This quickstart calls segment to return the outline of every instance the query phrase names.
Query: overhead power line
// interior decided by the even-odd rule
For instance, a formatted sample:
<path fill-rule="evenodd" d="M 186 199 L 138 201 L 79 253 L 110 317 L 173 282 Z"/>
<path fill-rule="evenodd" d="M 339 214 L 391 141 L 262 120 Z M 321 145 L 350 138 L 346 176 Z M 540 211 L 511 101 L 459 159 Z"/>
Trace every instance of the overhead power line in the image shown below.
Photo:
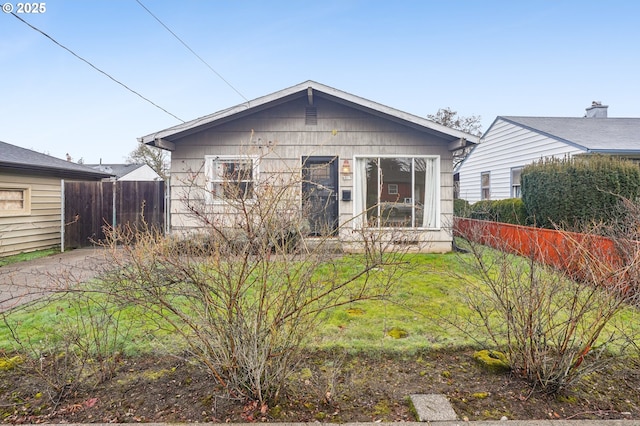
<path fill-rule="evenodd" d="M 43 31 L 37 28 L 12 12 L 11 14 L 16 18 L 34 30 L 40 33 L 51 41 L 91 67 L 102 74 L 132 93 L 181 122 L 184 123 L 186 122 L 160 106 L 115 78 L 106 72 L 96 66 L 59 42 Z"/>
<path fill-rule="evenodd" d="M 250 101 L 237 89 L 218 72 L 201 57 L 185 42 L 177 35 L 162 21 L 145 6 L 140 0 L 135 1 L 144 9 L 159 23 L 181 43 L 195 56 L 206 66 L 214 73 L 232 89 L 241 97 L 247 102 Z"/>

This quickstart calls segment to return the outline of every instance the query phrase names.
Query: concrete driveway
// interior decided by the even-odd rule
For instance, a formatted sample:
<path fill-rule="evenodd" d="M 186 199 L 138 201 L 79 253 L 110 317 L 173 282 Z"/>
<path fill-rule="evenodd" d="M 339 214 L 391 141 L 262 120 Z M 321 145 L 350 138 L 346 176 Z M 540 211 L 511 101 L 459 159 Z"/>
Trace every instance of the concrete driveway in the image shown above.
<path fill-rule="evenodd" d="M 79 283 L 88 281 L 107 269 L 108 263 L 107 251 L 103 248 L 81 248 L 42 258 L 21 262 L 0 267 L 0 312 L 22 304 L 26 303 L 53 291 L 66 289 Z"/>

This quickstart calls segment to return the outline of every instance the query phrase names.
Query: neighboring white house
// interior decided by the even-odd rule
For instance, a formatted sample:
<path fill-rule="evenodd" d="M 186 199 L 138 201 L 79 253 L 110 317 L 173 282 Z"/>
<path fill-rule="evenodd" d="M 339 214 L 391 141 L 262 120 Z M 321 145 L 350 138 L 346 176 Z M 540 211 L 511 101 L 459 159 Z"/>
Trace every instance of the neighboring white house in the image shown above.
<path fill-rule="evenodd" d="M 147 164 L 88 164 L 87 166 L 100 171 L 116 176 L 116 180 L 121 181 L 155 181 L 162 180 L 162 177 Z"/>
<path fill-rule="evenodd" d="M 498 116 L 483 136 L 480 142 L 458 168 L 457 173 L 458 187 L 457 196 L 471 203 L 486 199 L 494 200 L 520 197 L 520 175 L 523 167 L 541 159 L 553 157 L 560 158 L 569 157 L 579 154 L 609 154 L 632 158 L 640 158 L 640 118 L 607 118 L 607 107 L 595 101 L 584 117 L 532 117 Z"/>
<path fill-rule="evenodd" d="M 184 201 L 197 199 L 208 205 L 218 217 L 239 193 L 244 200 L 255 197 L 254 187 L 274 176 L 289 179 L 297 177 L 300 184 L 292 207 L 307 214 L 312 234 L 320 229 L 338 237 L 342 242 L 352 241 L 355 229 L 399 229 L 411 236 L 407 239 L 416 250 L 442 252 L 451 250 L 452 242 L 453 190 L 452 151 L 479 141 L 477 137 L 312 81 L 308 81 L 234 107 L 139 138 L 140 142 L 171 151 L 170 206 L 170 228 L 177 232 L 191 230 L 201 226 Z M 200 185 L 196 191 L 191 184 L 195 179 Z M 226 191 L 231 185 L 235 191 Z"/>

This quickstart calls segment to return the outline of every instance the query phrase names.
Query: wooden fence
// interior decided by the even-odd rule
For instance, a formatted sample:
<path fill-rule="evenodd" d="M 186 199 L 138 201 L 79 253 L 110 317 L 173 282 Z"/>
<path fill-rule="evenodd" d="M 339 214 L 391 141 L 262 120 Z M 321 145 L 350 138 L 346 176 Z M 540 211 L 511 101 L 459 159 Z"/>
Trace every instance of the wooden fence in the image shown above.
<path fill-rule="evenodd" d="M 92 245 L 94 241 L 105 239 L 104 227 L 124 225 L 139 227 L 144 223 L 162 231 L 165 226 L 165 185 L 163 181 L 128 181 L 106 182 L 65 182 L 64 191 L 64 248 L 78 248 Z"/>

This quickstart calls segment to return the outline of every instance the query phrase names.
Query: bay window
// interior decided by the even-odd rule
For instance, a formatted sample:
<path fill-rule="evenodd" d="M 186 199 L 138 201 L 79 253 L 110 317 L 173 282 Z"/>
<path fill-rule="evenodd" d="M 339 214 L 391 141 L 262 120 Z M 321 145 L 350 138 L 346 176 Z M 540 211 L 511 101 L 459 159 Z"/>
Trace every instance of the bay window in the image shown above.
<path fill-rule="evenodd" d="M 358 225 L 363 226 L 385 228 L 393 227 L 404 228 L 439 228 L 440 200 L 439 157 L 413 157 L 377 156 L 356 158 L 354 189 L 355 193 L 354 211 Z"/>

